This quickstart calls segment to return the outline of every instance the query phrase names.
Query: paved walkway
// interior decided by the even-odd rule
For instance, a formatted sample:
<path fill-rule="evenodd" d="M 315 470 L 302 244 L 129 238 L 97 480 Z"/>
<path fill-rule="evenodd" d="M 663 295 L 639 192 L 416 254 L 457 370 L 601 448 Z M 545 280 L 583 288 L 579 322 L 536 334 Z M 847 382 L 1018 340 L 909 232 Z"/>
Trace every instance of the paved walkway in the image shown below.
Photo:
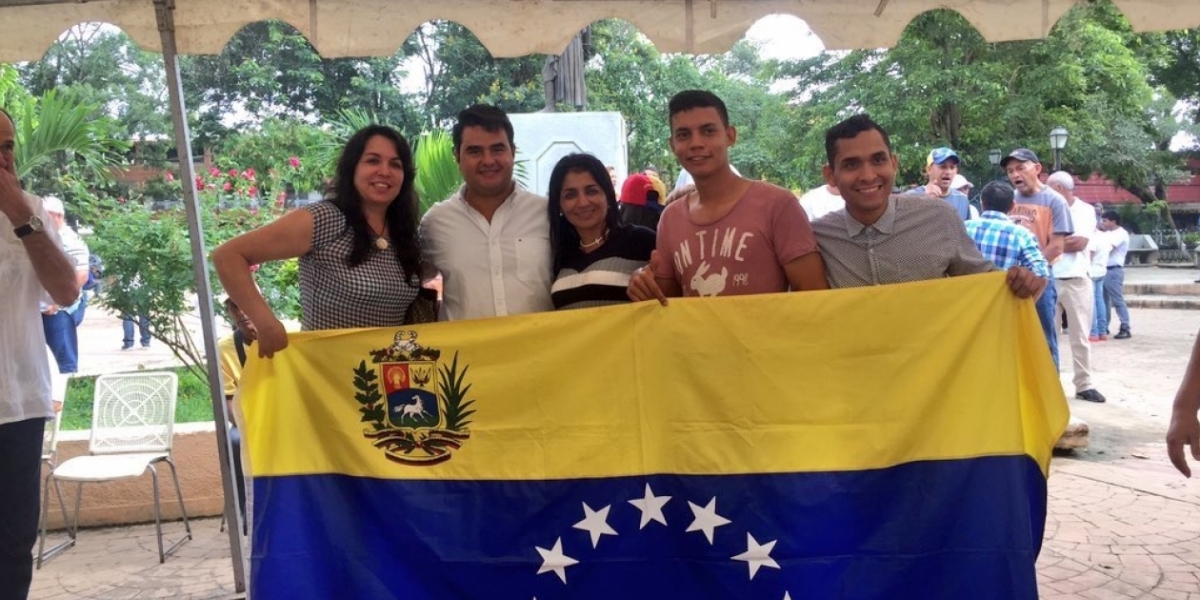
<path fill-rule="evenodd" d="M 1200 480 L 1185 480 L 1166 463 L 1162 441 L 1172 397 L 1200 322 L 1200 312 L 1133 309 L 1135 339 L 1098 344 L 1093 359 L 1100 366 L 1096 384 L 1111 398 L 1103 406 L 1072 400 L 1071 408 L 1093 427 L 1090 450 L 1056 458 L 1052 467 L 1045 545 L 1037 564 L 1041 596 L 1047 600 L 1084 599 L 1130 599 L 1200 600 Z M 34 575 L 33 599 L 228 598 L 235 593 L 227 534 L 218 532 L 218 519 L 193 522 L 194 538 L 161 565 L 157 562 L 153 524 L 82 531 L 77 546 L 50 561 Z M 171 364 L 171 356 L 157 344 L 149 350 L 120 351 L 120 321 L 93 311 L 81 331 L 85 372 L 110 372 Z M 1197 269 L 1128 269 L 1128 284 L 1188 284 L 1200 277 Z M 176 539 L 181 525 L 167 524 L 167 539 Z M 1063 373 L 1064 387 L 1070 390 L 1071 373 Z"/>

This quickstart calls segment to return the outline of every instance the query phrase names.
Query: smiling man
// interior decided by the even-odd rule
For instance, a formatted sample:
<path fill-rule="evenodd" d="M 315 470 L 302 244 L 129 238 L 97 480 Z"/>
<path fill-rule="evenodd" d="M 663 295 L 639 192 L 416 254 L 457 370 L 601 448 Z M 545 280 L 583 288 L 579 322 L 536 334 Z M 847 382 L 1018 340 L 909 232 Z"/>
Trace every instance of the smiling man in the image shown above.
<path fill-rule="evenodd" d="M 731 169 L 727 152 L 736 142 L 737 130 L 729 124 L 727 108 L 720 98 L 708 91 L 688 90 L 678 93 L 669 101 L 670 145 L 680 165 L 694 177 L 695 189 L 666 207 L 659 221 L 656 250 L 648 268 L 639 269 L 630 280 L 628 294 L 634 301 L 657 299 L 664 304 L 670 296 L 723 296 L 820 289 L 827 288 L 824 268 L 807 218 L 792 192 L 764 182 L 746 180 Z"/>
<path fill-rule="evenodd" d="M 826 266 L 830 287 L 837 288 L 891 284 L 996 271 L 997 267 L 984 257 L 971 239 L 953 207 L 943 201 L 922 195 L 892 195 L 898 164 L 885 130 L 863 113 L 835 125 L 826 132 L 827 163 L 822 169 L 827 184 L 839 188 L 846 207 L 815 221 L 813 227 Z M 1015 266 L 1008 270 L 1008 285 L 1021 298 L 1038 296 L 1046 282 L 1028 269 Z"/>
<path fill-rule="evenodd" d="M 501 109 L 486 105 L 475 105 L 461 112 L 452 131 L 454 153 L 465 183 L 456 193 L 428 210 L 421 222 L 420 239 L 424 260 L 441 271 L 443 278 L 443 300 L 439 320 L 456 320 L 511 315 L 552 310 L 551 292 L 552 275 L 547 200 L 516 185 L 513 176 L 515 153 L 512 123 Z"/>

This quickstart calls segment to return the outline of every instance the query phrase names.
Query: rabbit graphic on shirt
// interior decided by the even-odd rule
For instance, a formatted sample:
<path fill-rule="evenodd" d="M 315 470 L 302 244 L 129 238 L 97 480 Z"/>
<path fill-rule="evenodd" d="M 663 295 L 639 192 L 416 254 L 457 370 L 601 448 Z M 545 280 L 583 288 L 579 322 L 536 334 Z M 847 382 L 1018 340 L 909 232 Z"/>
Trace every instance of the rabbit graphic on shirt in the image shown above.
<path fill-rule="evenodd" d="M 691 289 L 696 292 L 699 296 L 718 296 L 726 287 L 726 283 L 728 275 L 728 270 L 723 265 L 720 274 L 716 273 L 705 275 L 709 268 L 707 261 L 702 261 L 698 267 L 696 272 L 691 279 L 690 284 Z"/>

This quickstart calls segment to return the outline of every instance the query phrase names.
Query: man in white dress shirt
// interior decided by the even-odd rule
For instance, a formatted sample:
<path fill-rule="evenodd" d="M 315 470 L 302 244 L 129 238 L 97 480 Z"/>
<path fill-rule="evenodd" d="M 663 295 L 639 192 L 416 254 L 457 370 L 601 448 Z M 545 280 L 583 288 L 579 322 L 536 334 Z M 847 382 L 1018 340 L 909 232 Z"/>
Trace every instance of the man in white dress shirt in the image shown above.
<path fill-rule="evenodd" d="M 430 208 L 420 223 L 420 239 L 424 260 L 438 269 L 443 277 L 443 299 L 439 320 L 455 320 L 502 316 L 553 310 L 550 289 L 553 279 L 546 199 L 517 186 L 513 178 L 515 155 L 512 124 L 504 112 L 494 106 L 476 105 L 460 112 L 452 132 L 454 152 L 465 183 L 455 194 Z"/>
<path fill-rule="evenodd" d="M 1094 208 L 1074 195 L 1074 178 L 1064 171 L 1057 171 L 1049 176 L 1046 184 L 1064 197 L 1069 207 L 1075 231 L 1064 240 L 1064 252 L 1052 267 L 1058 290 L 1055 324 L 1060 323 L 1062 314 L 1066 314 L 1068 326 L 1066 332 L 1072 351 L 1076 398 L 1099 403 L 1105 402 L 1105 398 L 1095 387 L 1091 379 L 1092 372 L 1090 335 L 1094 317 L 1095 299 L 1093 284 L 1090 274 L 1091 256 L 1097 224 Z"/>
<path fill-rule="evenodd" d="M 75 303 L 80 293 L 73 262 L 64 254 L 40 199 L 23 192 L 17 178 L 15 164 L 15 125 L 9 114 L 0 109 L 0 281 L 5 286 L 0 298 L 0 415 L 0 481 L 4 486 L 0 496 L 0 598 L 22 600 L 27 597 L 33 572 L 32 549 L 37 538 L 42 439 L 46 421 L 53 416 L 50 371 L 40 307 L 41 301 L 67 307 Z"/>

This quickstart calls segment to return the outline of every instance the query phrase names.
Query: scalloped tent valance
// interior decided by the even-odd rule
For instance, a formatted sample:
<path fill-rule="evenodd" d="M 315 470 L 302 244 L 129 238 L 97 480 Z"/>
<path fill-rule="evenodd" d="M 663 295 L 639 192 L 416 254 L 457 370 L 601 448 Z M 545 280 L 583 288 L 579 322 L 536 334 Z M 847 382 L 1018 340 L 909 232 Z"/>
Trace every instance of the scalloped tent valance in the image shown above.
<path fill-rule="evenodd" d="M 462 0 L 174 0 L 177 47 L 181 54 L 216 54 L 247 23 L 276 18 L 294 25 L 324 57 L 391 55 L 420 24 L 435 19 L 453 20 L 470 28 L 496 57 L 509 57 L 534 53 L 559 54 L 575 33 L 593 21 L 619 17 L 634 24 L 664 52 L 714 53 L 726 51 L 761 17 L 773 14 L 792 14 L 804 20 L 829 49 L 870 48 L 894 46 L 906 24 L 922 12 L 944 8 L 958 11 L 990 41 L 1042 38 L 1076 0 Z M 0 39 L 0 61 L 36 60 L 67 28 L 82 22 L 108 22 L 125 30 L 143 49 L 161 50 L 153 0 L 0 0 L 0 21 L 7 25 Z M 1200 0 L 1114 0 L 1137 31 L 1165 30 L 1200 26 Z"/>

